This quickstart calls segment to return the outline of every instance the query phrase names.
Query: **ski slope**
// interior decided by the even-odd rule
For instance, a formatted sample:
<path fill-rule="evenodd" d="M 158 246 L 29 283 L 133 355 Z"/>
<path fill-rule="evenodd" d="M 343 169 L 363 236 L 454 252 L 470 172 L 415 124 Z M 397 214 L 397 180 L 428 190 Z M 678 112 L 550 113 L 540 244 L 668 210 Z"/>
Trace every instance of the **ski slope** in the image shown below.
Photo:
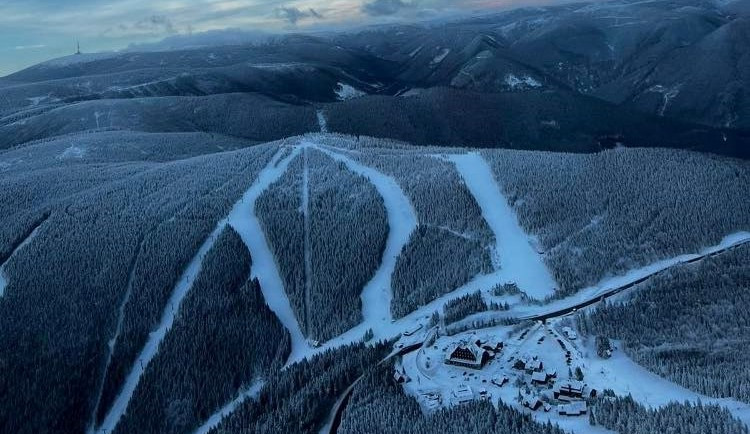
<path fill-rule="evenodd" d="M 211 416 L 209 418 L 206 422 L 193 432 L 193 434 L 207 434 L 219 425 L 224 418 L 232 413 L 243 403 L 249 399 L 257 399 L 266 381 L 259 380 L 246 390 L 241 392 L 237 397 L 228 403 L 218 411 Z"/>
<path fill-rule="evenodd" d="M 288 361 L 296 360 L 308 352 L 310 348 L 301 329 L 299 322 L 294 313 L 284 287 L 276 261 L 255 210 L 255 206 L 258 199 L 265 191 L 285 173 L 291 161 L 300 154 L 301 149 L 298 145 L 282 160 L 278 161 L 282 151 L 279 151 L 268 166 L 261 172 L 256 181 L 235 206 L 228 216 L 227 221 L 235 230 L 249 249 L 253 261 L 252 270 L 252 276 L 258 279 L 266 302 L 269 307 L 276 315 L 289 332 L 291 339 L 291 353 Z"/>
<path fill-rule="evenodd" d="M 536 299 L 542 299 L 554 293 L 556 283 L 539 255 L 532 247 L 528 236 L 521 227 L 517 217 L 506 200 L 486 161 L 477 153 L 450 155 L 448 159 L 454 163 L 467 186 L 481 208 L 483 216 L 495 236 L 496 243 L 495 250 L 500 262 L 501 272 L 506 281 L 514 282 L 529 296 Z"/>

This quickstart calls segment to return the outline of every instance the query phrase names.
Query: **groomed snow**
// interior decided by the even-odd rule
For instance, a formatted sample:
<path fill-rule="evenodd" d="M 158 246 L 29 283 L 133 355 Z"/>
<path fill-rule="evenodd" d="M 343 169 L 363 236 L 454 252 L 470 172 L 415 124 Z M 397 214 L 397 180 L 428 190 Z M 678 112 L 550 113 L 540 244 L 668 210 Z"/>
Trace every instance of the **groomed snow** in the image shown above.
<path fill-rule="evenodd" d="M 467 186 L 481 208 L 483 217 L 495 235 L 496 244 L 495 249 L 496 256 L 499 260 L 501 273 L 506 280 L 514 282 L 529 296 L 536 299 L 543 299 L 547 296 L 553 294 L 556 284 L 540 256 L 532 247 L 529 236 L 523 231 L 515 214 L 502 194 L 499 186 L 485 160 L 477 153 L 450 155 L 448 159 L 454 163 Z"/>
<path fill-rule="evenodd" d="M 257 399 L 257 398 L 266 382 L 259 380 L 254 383 L 251 387 L 246 390 L 241 392 L 237 397 L 228 403 L 218 411 L 211 416 L 206 422 L 193 432 L 193 434 L 207 434 L 221 423 L 222 419 L 232 413 L 244 402 L 249 399 Z"/>
<path fill-rule="evenodd" d="M 228 216 L 227 221 L 240 236 L 249 249 L 253 261 L 252 270 L 252 276 L 258 279 L 266 302 L 269 307 L 276 315 L 289 332 L 291 339 L 291 353 L 289 357 L 289 361 L 297 360 L 311 350 L 303 334 L 288 297 L 273 254 L 255 211 L 256 202 L 265 190 L 285 173 L 291 161 L 300 154 L 301 147 L 294 147 L 291 153 L 279 162 L 282 150 L 278 152 L 271 162 L 260 174 L 255 182 L 235 206 Z"/>
<path fill-rule="evenodd" d="M 393 179 L 369 167 L 363 165 L 341 154 L 335 153 L 312 142 L 304 142 L 302 146 L 311 146 L 322 151 L 335 160 L 344 163 L 349 170 L 367 178 L 377 190 L 383 199 L 387 214 L 389 231 L 381 264 L 373 277 L 363 290 L 361 297 L 364 322 L 373 326 L 379 323 L 390 323 L 392 319 L 390 306 L 392 301 L 392 277 L 398 257 L 408 242 L 412 233 L 416 230 L 418 222 L 414 208 L 397 182 Z"/>
<path fill-rule="evenodd" d="M 347 84 L 339 82 L 335 92 L 339 101 L 344 101 L 361 97 L 367 95 L 366 93 Z"/>

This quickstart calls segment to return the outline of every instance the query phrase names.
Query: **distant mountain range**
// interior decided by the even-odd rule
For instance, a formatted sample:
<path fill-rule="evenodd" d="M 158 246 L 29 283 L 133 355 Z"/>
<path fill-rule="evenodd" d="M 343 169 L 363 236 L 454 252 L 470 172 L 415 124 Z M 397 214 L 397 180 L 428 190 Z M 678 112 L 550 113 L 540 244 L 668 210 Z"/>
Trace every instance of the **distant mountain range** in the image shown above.
<path fill-rule="evenodd" d="M 81 117 L 74 105 L 91 100 L 108 100 L 107 106 L 129 104 L 123 100 L 150 98 L 150 104 L 166 104 L 159 97 L 204 97 L 217 94 L 256 93 L 264 100 L 294 107 L 312 107 L 332 113 L 331 130 L 354 134 L 372 134 L 419 143 L 584 151 L 593 151 L 618 145 L 679 147 L 747 157 L 750 125 L 750 15 L 744 1 L 724 3 L 697 1 L 658 0 L 635 2 L 620 1 L 521 9 L 449 23 L 384 26 L 346 34 L 266 36 L 235 31 L 173 40 L 147 47 L 133 47 L 127 52 L 72 56 L 40 64 L 0 79 L 0 130 L 6 133 L 0 147 L 15 146 L 40 135 L 26 130 L 44 130 L 44 135 L 101 128 L 94 120 L 78 128 L 49 126 L 43 114 L 54 109 L 56 118 L 65 120 L 65 112 Z M 152 131 L 152 127 L 128 122 L 128 129 Z M 408 110 L 412 120 L 395 114 Z"/>

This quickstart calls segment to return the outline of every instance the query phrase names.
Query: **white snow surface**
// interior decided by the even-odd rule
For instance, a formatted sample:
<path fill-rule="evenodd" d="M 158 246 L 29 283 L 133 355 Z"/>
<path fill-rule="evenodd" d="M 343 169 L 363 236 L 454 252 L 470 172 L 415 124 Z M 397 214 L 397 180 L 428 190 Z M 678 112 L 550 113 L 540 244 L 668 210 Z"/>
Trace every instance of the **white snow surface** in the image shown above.
<path fill-rule="evenodd" d="M 288 297 L 273 254 L 255 211 L 255 206 L 258 199 L 265 190 L 285 173 L 291 161 L 300 154 L 301 147 L 294 147 L 292 151 L 287 157 L 280 161 L 281 151 L 276 154 L 269 165 L 260 174 L 255 182 L 235 206 L 228 216 L 227 221 L 240 236 L 248 248 L 253 260 L 252 275 L 258 279 L 266 302 L 269 307 L 276 315 L 289 332 L 291 337 L 291 352 L 288 362 L 297 360 L 309 352 L 310 348 L 303 334 Z"/>
<path fill-rule="evenodd" d="M 234 399 L 228 403 L 218 411 L 211 416 L 206 422 L 193 432 L 193 434 L 207 434 L 221 423 L 224 418 L 232 413 L 244 402 L 249 399 L 257 399 L 265 383 L 263 380 L 258 380 L 250 387 L 242 392 Z"/>
<path fill-rule="evenodd" d="M 451 50 L 448 48 L 444 48 L 436 57 L 432 59 L 431 64 L 432 65 L 437 65 L 443 62 L 446 57 L 450 54 Z"/>
<path fill-rule="evenodd" d="M 590 386 L 599 390 L 612 389 L 616 394 L 625 396 L 629 394 L 638 402 L 648 407 L 657 408 L 673 402 L 683 402 L 688 401 L 694 403 L 713 404 L 724 407 L 745 424 L 750 426 L 750 405 L 728 398 L 714 398 L 694 392 L 657 375 L 649 371 L 629 358 L 622 350 L 616 350 L 610 359 L 603 359 L 595 356 L 596 352 L 593 342 L 589 342 L 585 349 L 586 353 L 594 356 L 586 357 L 587 372 L 586 381 Z M 617 348 L 623 348 L 621 342 L 614 342 Z"/>
<path fill-rule="evenodd" d="M 541 257 L 532 246 L 530 237 L 523 231 L 517 217 L 506 200 L 486 161 L 477 153 L 451 155 L 447 158 L 454 163 L 467 186 L 481 208 L 483 216 L 495 236 L 495 256 L 499 258 L 500 274 L 507 281 L 515 282 L 519 288 L 532 298 L 543 299 L 554 292 L 556 284 L 551 274 L 543 262 Z"/>
<path fill-rule="evenodd" d="M 524 76 L 520 78 L 513 74 L 509 74 L 505 76 L 505 84 L 509 86 L 512 89 L 538 88 L 543 85 L 538 81 L 532 77 L 528 76 Z"/>
<path fill-rule="evenodd" d="M 4 273 L 4 268 L 0 266 L 0 298 L 4 296 L 4 292 L 6 287 L 7 287 L 8 282 L 6 277 Z"/>
<path fill-rule="evenodd" d="M 342 101 L 358 98 L 366 95 L 366 93 L 349 85 L 345 83 L 339 82 L 335 92 L 339 100 Z"/>
<path fill-rule="evenodd" d="M 318 110 L 317 113 L 317 118 L 321 133 L 327 133 L 328 131 L 327 125 L 327 121 L 325 117 L 325 112 L 324 114 L 323 110 Z"/>

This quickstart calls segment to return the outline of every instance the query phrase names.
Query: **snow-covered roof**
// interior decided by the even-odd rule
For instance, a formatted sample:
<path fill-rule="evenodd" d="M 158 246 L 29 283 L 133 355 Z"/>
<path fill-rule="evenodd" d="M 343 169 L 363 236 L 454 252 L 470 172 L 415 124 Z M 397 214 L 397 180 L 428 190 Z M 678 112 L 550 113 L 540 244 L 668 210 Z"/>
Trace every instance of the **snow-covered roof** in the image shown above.
<path fill-rule="evenodd" d="M 547 377 L 546 373 L 542 372 L 534 372 L 531 377 L 532 381 L 542 382 L 546 382 L 547 378 Z"/>
<path fill-rule="evenodd" d="M 560 414 L 573 415 L 578 415 L 583 414 L 587 412 L 587 405 L 586 401 L 575 401 L 565 404 L 558 406 L 558 411 Z"/>

